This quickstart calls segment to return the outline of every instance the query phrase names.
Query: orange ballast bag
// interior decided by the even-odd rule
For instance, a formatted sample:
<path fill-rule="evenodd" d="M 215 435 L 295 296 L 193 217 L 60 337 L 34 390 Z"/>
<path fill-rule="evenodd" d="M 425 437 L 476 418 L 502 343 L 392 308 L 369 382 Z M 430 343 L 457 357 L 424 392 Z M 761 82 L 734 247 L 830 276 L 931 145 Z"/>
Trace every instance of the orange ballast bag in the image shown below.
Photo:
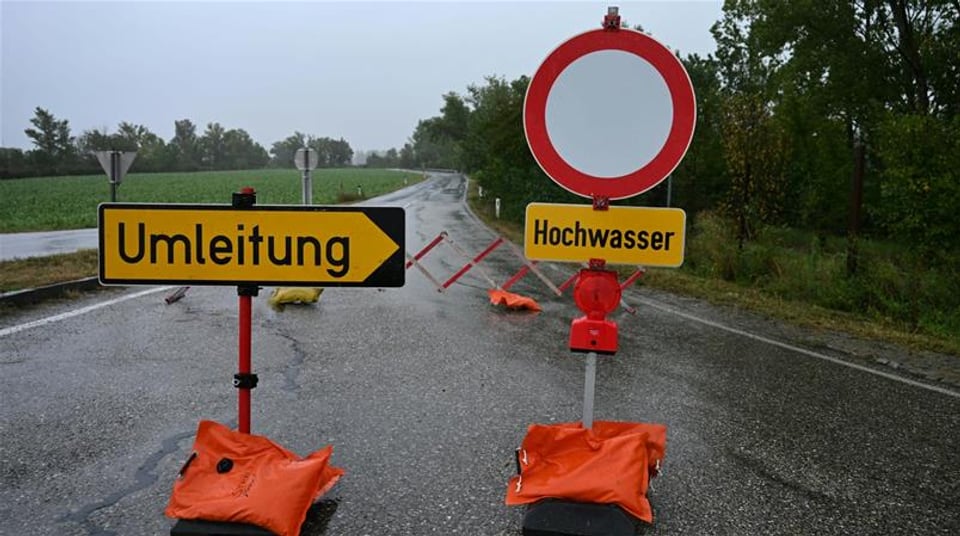
<path fill-rule="evenodd" d="M 537 312 L 543 310 L 536 301 L 531 298 L 499 289 L 488 289 L 488 295 L 492 305 L 503 305 L 509 309 L 520 310 L 529 310 Z"/>
<path fill-rule="evenodd" d="M 655 474 L 665 451 L 666 429 L 665 425 L 606 421 L 595 421 L 591 430 L 583 428 L 579 422 L 553 425 L 530 425 L 518 453 L 520 473 L 509 481 L 506 499 L 508 505 L 528 504 L 548 498 L 599 504 L 617 504 L 633 516 L 647 522 L 652 522 L 652 511 L 646 495 L 650 474 Z"/>
<path fill-rule="evenodd" d="M 173 492 L 165 512 L 168 517 L 190 520 L 248 523 L 270 530 L 279 536 L 297 536 L 312 503 L 332 487 L 343 474 L 342 470 L 329 465 L 332 447 L 328 446 L 302 459 L 263 436 L 239 433 L 215 422 L 206 420 L 199 423 L 192 454 L 174 484 Z"/>

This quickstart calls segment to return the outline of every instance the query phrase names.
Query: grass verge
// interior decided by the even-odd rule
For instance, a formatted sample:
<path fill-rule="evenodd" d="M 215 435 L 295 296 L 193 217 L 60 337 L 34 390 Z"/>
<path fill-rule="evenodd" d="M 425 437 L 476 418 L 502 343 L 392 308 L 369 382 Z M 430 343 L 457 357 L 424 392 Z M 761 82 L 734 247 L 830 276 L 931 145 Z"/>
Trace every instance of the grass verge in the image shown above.
<path fill-rule="evenodd" d="M 34 288 L 81 279 L 98 275 L 98 254 L 96 249 L 88 249 L 74 253 L 5 261 L 0 262 L 0 293 L 9 292 L 29 288 Z"/>
<path fill-rule="evenodd" d="M 635 284 L 703 299 L 714 304 L 738 307 L 807 328 L 844 332 L 858 337 L 895 343 L 914 351 L 931 351 L 960 356 L 960 334 L 949 329 L 923 330 L 909 324 L 872 311 L 861 313 L 832 309 L 807 300 L 788 299 L 774 291 L 761 289 L 751 280 L 726 281 L 722 276 L 705 275 L 687 265 L 694 264 L 689 257 L 716 245 L 715 237 L 707 236 L 697 245 L 697 236 L 689 236 L 688 229 L 687 264 L 681 269 L 652 268 Z M 502 235 L 519 244 L 523 243 L 522 225 L 495 217 L 492 199 L 479 199 L 475 185 L 472 181 L 468 197 L 471 208 L 482 220 Z M 779 275 L 786 279 L 790 277 L 790 271 L 779 270 Z M 823 281 L 814 281 L 811 286 L 823 285 Z"/>

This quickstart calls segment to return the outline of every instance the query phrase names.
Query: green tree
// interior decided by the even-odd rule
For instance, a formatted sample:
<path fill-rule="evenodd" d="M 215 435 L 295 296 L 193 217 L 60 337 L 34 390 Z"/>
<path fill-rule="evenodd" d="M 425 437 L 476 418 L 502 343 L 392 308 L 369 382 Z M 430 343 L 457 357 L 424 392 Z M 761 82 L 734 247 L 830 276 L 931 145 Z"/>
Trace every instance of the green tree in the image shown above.
<path fill-rule="evenodd" d="M 270 161 L 269 155 L 264 148 L 253 140 L 244 129 L 231 129 L 223 133 L 223 150 L 222 161 L 225 169 L 255 169 L 265 167 Z"/>
<path fill-rule="evenodd" d="M 306 146 L 308 139 L 307 135 L 295 130 L 295 133 L 280 141 L 274 142 L 270 150 L 272 166 L 282 168 L 294 168 L 294 157 L 297 150 Z"/>
<path fill-rule="evenodd" d="M 89 156 L 93 153 L 99 151 L 107 151 L 115 149 L 114 144 L 115 140 L 114 136 L 110 135 L 106 129 L 101 129 L 95 128 L 84 131 L 76 140 L 76 146 L 78 153 L 85 156 Z"/>
<path fill-rule="evenodd" d="M 751 27 L 762 19 L 756 1 L 728 1 L 725 5 L 723 18 L 714 25 L 711 30 L 717 42 L 717 65 L 721 83 L 720 92 L 722 101 L 718 109 L 722 142 L 726 174 L 729 180 L 722 207 L 734 223 L 736 236 L 741 249 L 744 242 L 753 238 L 758 224 L 776 221 L 784 210 L 785 192 L 784 170 L 788 143 L 774 116 L 775 75 L 783 60 L 779 57 L 764 55 L 757 44 L 758 37 Z"/>
<path fill-rule="evenodd" d="M 957 217 L 957 210 L 960 205 L 960 116 L 954 117 L 950 123 L 925 114 L 892 116 L 879 127 L 877 139 L 877 152 L 883 157 L 882 164 L 886 177 L 882 190 L 882 210 L 878 212 L 881 222 L 891 235 L 908 245 L 923 259 L 937 258 L 941 252 L 960 252 L 960 221 Z"/>
<path fill-rule="evenodd" d="M 184 119 L 175 121 L 175 133 L 169 144 L 172 148 L 172 154 L 175 161 L 177 169 L 183 171 L 193 171 L 199 169 L 201 151 L 196 132 L 196 126 L 188 119 Z"/>
<path fill-rule="evenodd" d="M 36 149 L 30 155 L 41 169 L 58 174 L 60 170 L 67 169 L 74 163 L 74 140 L 71 136 L 68 119 L 59 120 L 46 109 L 36 107 L 34 116 L 30 121 L 34 128 L 28 128 L 23 131 L 32 141 Z"/>
<path fill-rule="evenodd" d="M 672 175 L 671 205 L 683 208 L 691 215 L 717 207 L 723 199 L 723 194 L 729 179 L 726 174 L 722 130 L 722 116 L 723 104 L 719 71 L 716 59 L 711 56 L 704 58 L 692 54 L 683 60 L 695 91 L 697 106 L 697 120 L 694 138 L 686 155 Z M 668 184 L 664 183 L 648 194 L 658 196 L 665 205 Z"/>
<path fill-rule="evenodd" d="M 504 201 L 502 212 L 504 218 L 521 221 L 527 204 L 534 201 L 582 202 L 582 198 L 576 197 L 557 186 L 542 172 L 528 149 L 522 123 L 523 103 L 529 81 L 525 76 L 509 82 L 502 78 L 488 77 L 484 86 L 469 86 L 466 101 L 471 107 L 467 135 L 462 145 L 463 153 L 463 164 L 491 196 L 501 197 Z"/>
<path fill-rule="evenodd" d="M 18 148 L 0 148 L 0 180 L 5 179 L 27 176 L 31 173 L 26 156 L 22 150 Z"/>
<path fill-rule="evenodd" d="M 224 140 L 225 130 L 218 122 L 207 123 L 205 133 L 199 138 L 198 143 L 200 150 L 200 160 L 204 168 L 209 169 L 226 169 L 224 160 L 225 152 L 225 144 Z"/>

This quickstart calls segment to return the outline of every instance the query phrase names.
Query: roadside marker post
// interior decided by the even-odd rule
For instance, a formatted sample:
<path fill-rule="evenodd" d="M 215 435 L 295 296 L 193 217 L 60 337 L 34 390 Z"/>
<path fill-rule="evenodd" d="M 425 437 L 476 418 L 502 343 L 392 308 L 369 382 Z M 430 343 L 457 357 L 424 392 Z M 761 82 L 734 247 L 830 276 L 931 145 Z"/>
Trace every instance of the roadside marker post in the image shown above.
<path fill-rule="evenodd" d="M 667 178 L 686 155 L 696 123 L 696 102 L 691 81 L 681 62 L 668 48 L 647 35 L 621 27 L 618 7 L 609 7 L 600 29 L 584 32 L 565 41 L 547 56 L 531 79 L 523 106 L 524 132 L 533 157 L 549 178 L 570 192 L 592 200 L 592 206 L 533 203 L 527 206 L 524 239 L 524 257 L 533 261 L 590 262 L 557 288 L 561 292 L 573 284 L 575 302 L 585 316 L 572 320 L 568 349 L 585 355 L 582 422 L 557 425 L 531 425 L 519 451 L 518 474 L 510 480 L 506 504 L 528 506 L 523 523 L 523 535 L 624 536 L 635 534 L 637 520 L 652 522 L 652 511 L 646 496 L 649 477 L 654 476 L 666 449 L 665 425 L 594 420 L 597 354 L 613 356 L 618 350 L 618 324 L 606 317 L 622 303 L 622 291 L 645 273 L 640 267 L 621 284 L 616 272 L 607 269 L 607 264 L 677 267 L 683 263 L 686 221 L 682 209 L 611 207 L 610 201 L 641 195 Z M 604 449 L 605 442 L 613 438 L 622 441 L 639 441 L 637 449 Z M 526 463 L 528 445 L 550 462 Z M 549 457 L 551 444 L 544 437 L 565 443 Z M 615 484 L 636 477 L 636 483 L 626 491 Z M 623 470 L 639 466 L 642 470 L 628 477 Z M 582 443 L 569 443 L 573 431 Z"/>
<path fill-rule="evenodd" d="M 311 171 L 317 167 L 318 163 L 318 154 L 316 150 L 308 147 L 303 147 L 296 151 L 294 159 L 296 168 L 302 172 L 302 204 L 307 205 L 312 204 L 312 184 Z"/>

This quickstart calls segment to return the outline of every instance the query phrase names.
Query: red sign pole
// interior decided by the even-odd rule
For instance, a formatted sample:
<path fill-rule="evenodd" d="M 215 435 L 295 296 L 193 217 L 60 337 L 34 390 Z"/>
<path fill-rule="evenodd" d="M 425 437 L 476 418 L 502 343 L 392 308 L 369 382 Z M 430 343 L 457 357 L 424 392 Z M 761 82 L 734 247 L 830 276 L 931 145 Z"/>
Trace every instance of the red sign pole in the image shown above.
<path fill-rule="evenodd" d="M 257 375 L 252 373 L 251 343 L 252 337 L 252 297 L 257 296 L 260 288 L 255 285 L 243 285 L 237 287 L 239 299 L 239 322 L 238 331 L 239 335 L 238 344 L 239 351 L 238 362 L 238 373 L 234 375 L 234 385 L 238 390 L 238 432 L 249 434 L 251 429 L 251 390 L 257 386 L 258 379 Z M 233 193 L 232 206 L 240 209 L 253 207 L 256 201 L 256 195 L 253 188 L 245 187 L 238 193 Z"/>
<path fill-rule="evenodd" d="M 252 297 L 248 295 L 239 295 L 239 375 L 248 375 L 251 371 L 251 320 L 252 316 L 251 307 Z M 238 404 L 238 426 L 241 433 L 250 433 L 251 393 L 250 389 L 241 387 L 238 392 L 239 397 Z"/>

